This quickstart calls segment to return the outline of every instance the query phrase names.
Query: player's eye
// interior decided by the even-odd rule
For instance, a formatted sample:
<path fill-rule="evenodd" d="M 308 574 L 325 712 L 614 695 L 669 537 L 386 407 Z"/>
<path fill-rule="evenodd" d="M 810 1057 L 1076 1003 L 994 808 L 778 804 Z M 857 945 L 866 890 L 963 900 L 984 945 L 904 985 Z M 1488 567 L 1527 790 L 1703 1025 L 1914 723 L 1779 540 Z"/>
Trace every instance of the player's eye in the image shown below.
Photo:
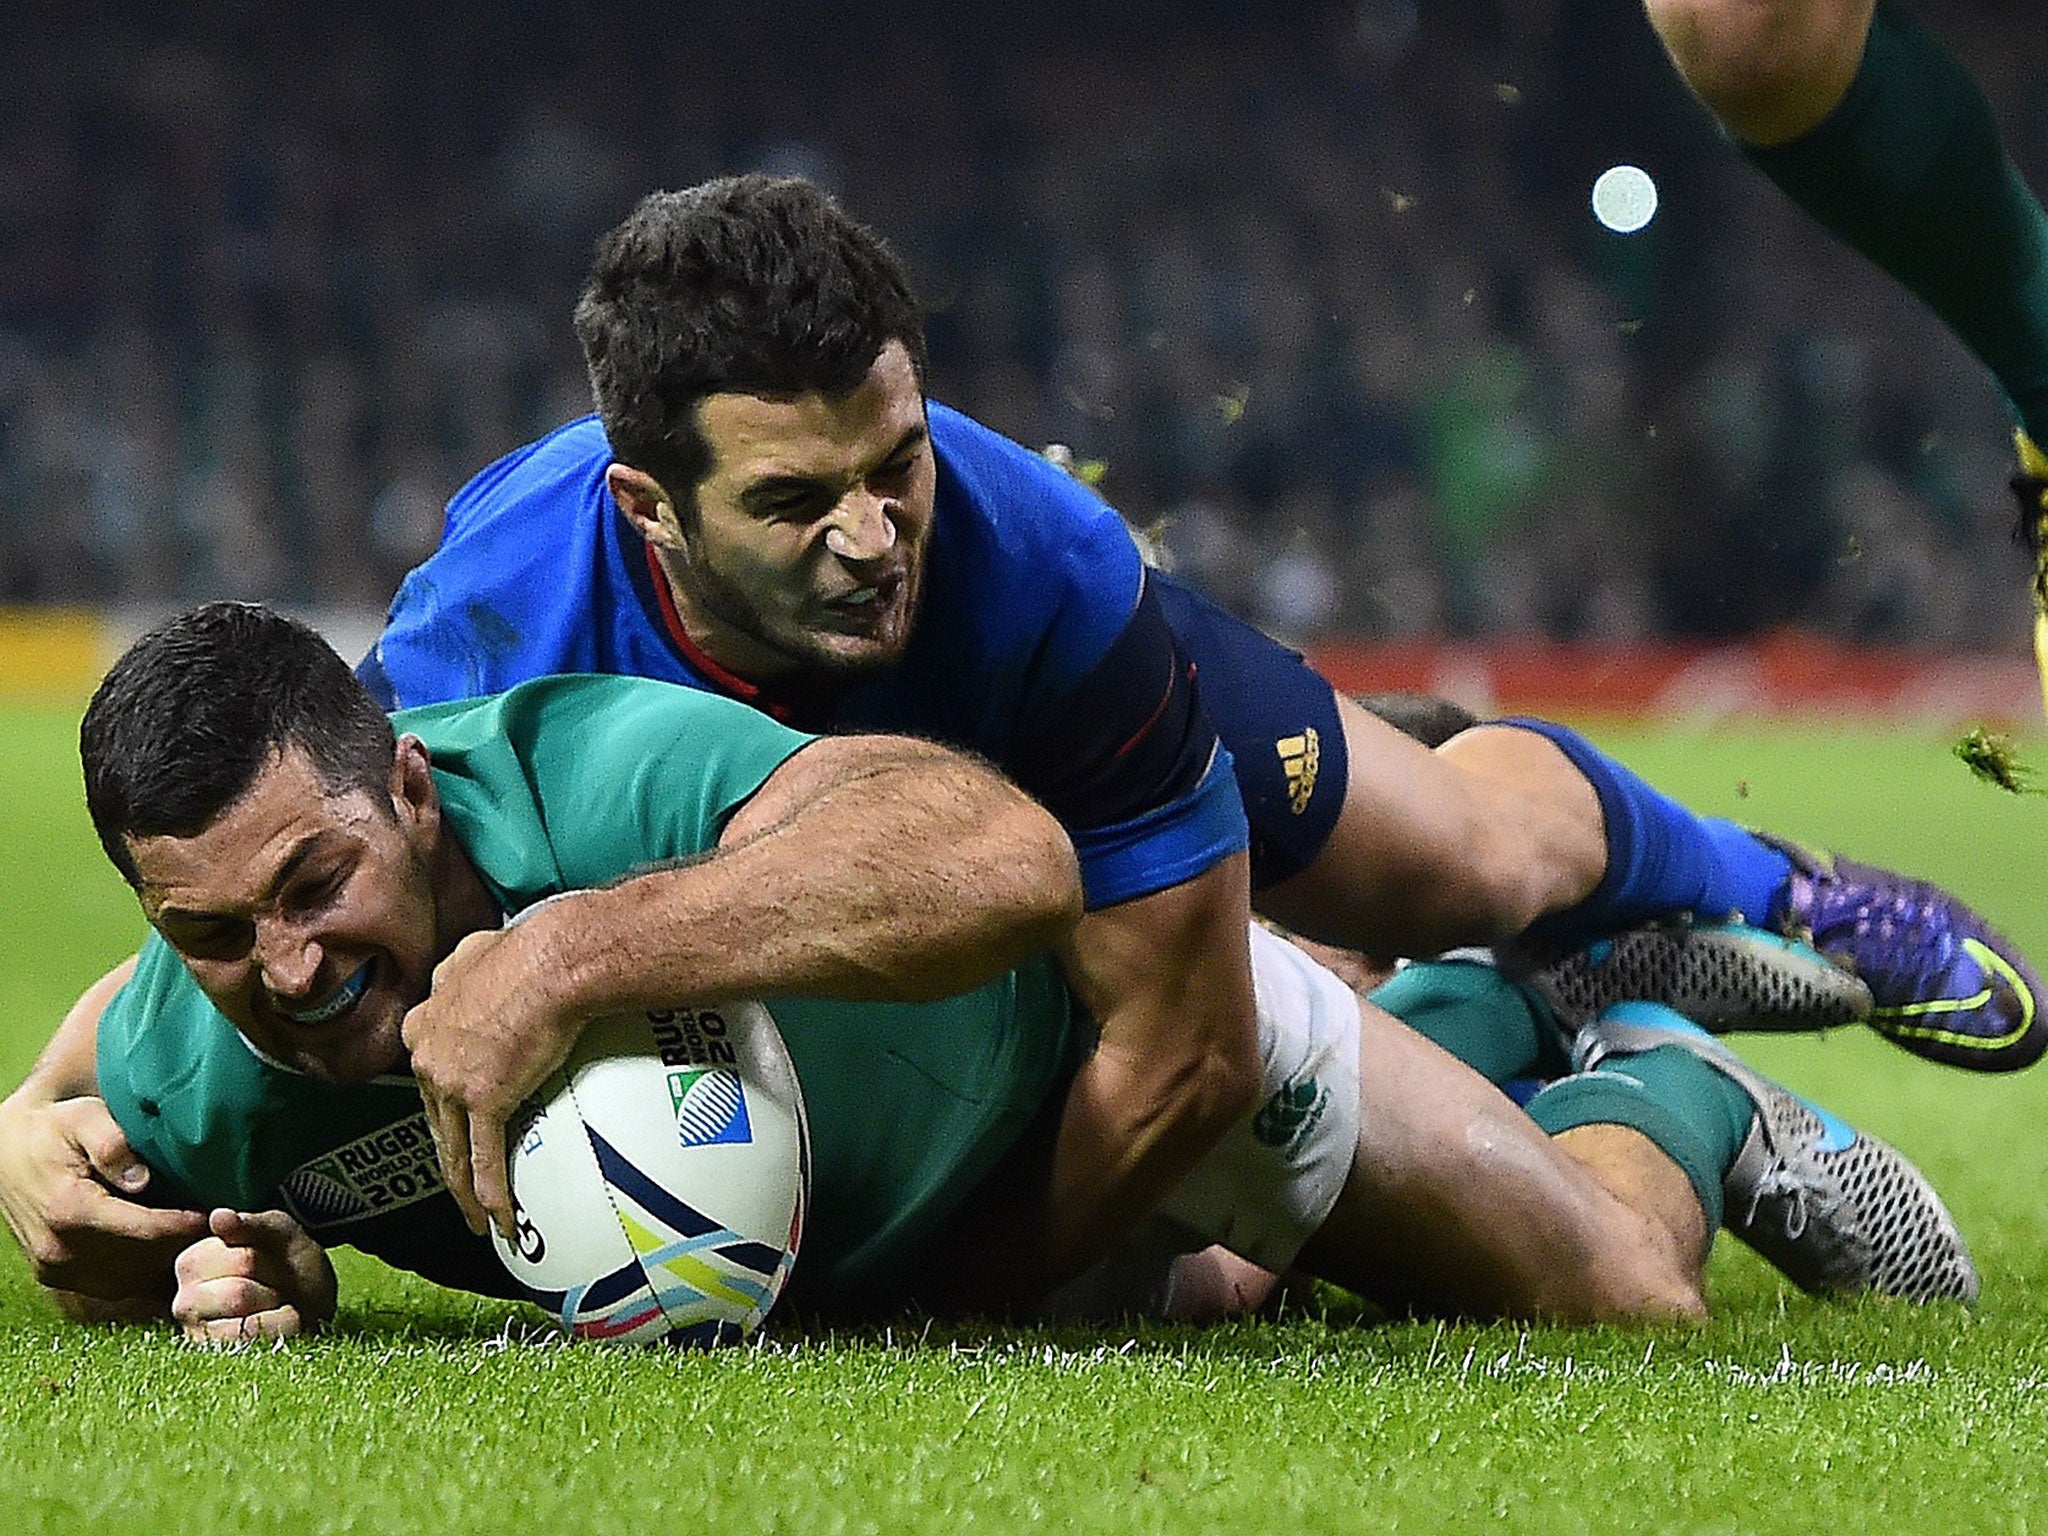
<path fill-rule="evenodd" d="M 756 515 L 766 520 L 779 521 L 810 521 L 830 509 L 831 499 L 820 487 L 798 487 L 772 492 L 753 500 L 751 504 Z"/>
<path fill-rule="evenodd" d="M 248 953 L 254 942 L 254 926 L 245 920 L 222 918 L 177 923 L 166 928 L 165 936 L 177 951 L 190 958 L 203 961 L 223 961 L 239 959 Z"/>
<path fill-rule="evenodd" d="M 339 895 L 346 882 L 347 868 L 337 865 L 294 885 L 291 891 L 289 904 L 295 911 L 315 911 L 330 905 Z"/>

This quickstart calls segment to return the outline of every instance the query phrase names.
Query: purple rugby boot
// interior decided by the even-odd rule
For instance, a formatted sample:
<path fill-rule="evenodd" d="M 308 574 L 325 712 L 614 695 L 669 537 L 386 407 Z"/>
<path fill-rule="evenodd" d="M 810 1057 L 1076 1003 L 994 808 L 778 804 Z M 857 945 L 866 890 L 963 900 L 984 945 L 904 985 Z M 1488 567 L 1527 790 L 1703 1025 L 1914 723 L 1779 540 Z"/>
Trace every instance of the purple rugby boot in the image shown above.
<path fill-rule="evenodd" d="M 1852 860 L 1814 852 L 1775 838 L 1763 837 L 1793 861 L 1782 928 L 1853 971 L 1869 986 L 1875 1004 L 1866 1022 L 1904 1049 L 1929 1059 L 1978 1071 L 2012 1071 L 2032 1065 L 2048 1046 L 2043 982 L 2017 948 L 1962 902 L 1935 885 Z"/>

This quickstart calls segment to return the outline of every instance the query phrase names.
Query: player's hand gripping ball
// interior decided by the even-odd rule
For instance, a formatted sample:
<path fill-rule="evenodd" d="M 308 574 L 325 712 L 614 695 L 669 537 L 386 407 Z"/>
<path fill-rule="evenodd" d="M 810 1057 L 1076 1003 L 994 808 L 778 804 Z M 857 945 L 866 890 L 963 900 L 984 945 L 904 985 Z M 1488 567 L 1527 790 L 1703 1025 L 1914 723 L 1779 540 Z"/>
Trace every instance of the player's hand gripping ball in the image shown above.
<path fill-rule="evenodd" d="M 757 1328 L 781 1292 L 795 1261 L 808 1196 L 809 1152 L 801 1093 L 790 1057 L 769 1011 L 756 1002 L 664 1011 L 606 1018 L 591 1025 L 565 1063 L 511 1129 L 510 1182 L 518 1221 L 511 1235 L 492 1229 L 493 1245 L 514 1279 L 573 1336 L 610 1342 L 706 1345 L 737 1341 Z"/>

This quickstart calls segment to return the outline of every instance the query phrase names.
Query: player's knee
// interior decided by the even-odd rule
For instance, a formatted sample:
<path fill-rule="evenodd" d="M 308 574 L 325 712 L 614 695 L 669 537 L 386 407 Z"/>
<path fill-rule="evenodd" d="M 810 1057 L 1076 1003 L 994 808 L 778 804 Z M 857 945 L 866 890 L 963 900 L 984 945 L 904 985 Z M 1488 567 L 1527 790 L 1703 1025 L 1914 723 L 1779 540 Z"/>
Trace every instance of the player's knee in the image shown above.
<path fill-rule="evenodd" d="M 1554 1299 L 1558 1320 L 1628 1326 L 1704 1321 L 1708 1315 L 1700 1268 L 1655 1226 L 1630 1220 L 1617 1223 L 1575 1273 L 1560 1275 L 1562 1293 Z"/>
<path fill-rule="evenodd" d="M 1462 889 L 1465 902 L 1485 919 L 1485 930 L 1456 942 L 1491 942 L 1520 932 L 1539 917 L 1578 903 L 1595 888 L 1607 863 L 1607 833 L 1598 797 L 1585 775 L 1546 735 L 1511 724 L 1481 725 L 1438 748 L 1438 758 L 1451 768 L 1449 802 L 1436 813 L 1449 832 L 1439 863 L 1439 885 Z"/>
<path fill-rule="evenodd" d="M 1411 951 L 1417 953 L 1463 945 L 1502 942 L 1524 931 L 1550 908 L 1557 883 L 1548 872 L 1552 857 L 1543 839 L 1530 836 L 1530 822 L 1495 808 L 1463 818 L 1437 853 L 1435 877 L 1418 883 L 1412 894 L 1412 923 L 1430 941 Z"/>
<path fill-rule="evenodd" d="M 1675 1265 L 1660 1263 L 1648 1255 L 1648 1262 L 1630 1266 L 1625 1273 L 1615 1276 L 1601 1300 L 1599 1322 L 1628 1326 L 1643 1326 L 1676 1322 L 1696 1323 L 1707 1321 L 1708 1307 L 1699 1274 Z"/>
<path fill-rule="evenodd" d="M 1746 120 L 1767 119 L 1791 97 L 1803 97 L 1816 79 L 1834 80 L 1844 62 L 1859 54 L 1870 11 L 1869 0 L 1645 0 L 1645 11 L 1681 75 L 1696 94 L 1739 131 Z"/>

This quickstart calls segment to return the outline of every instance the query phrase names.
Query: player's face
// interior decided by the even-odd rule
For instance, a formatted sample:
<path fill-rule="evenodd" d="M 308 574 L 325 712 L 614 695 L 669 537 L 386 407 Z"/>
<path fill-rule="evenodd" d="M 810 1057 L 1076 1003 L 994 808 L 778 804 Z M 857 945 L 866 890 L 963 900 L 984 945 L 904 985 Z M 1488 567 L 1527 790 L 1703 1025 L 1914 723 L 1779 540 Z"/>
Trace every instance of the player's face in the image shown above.
<path fill-rule="evenodd" d="M 295 748 L 274 759 L 212 824 L 193 836 L 130 837 L 144 910 L 213 1002 L 258 1051 L 287 1067 L 331 1083 L 361 1081 L 395 1068 L 402 1056 L 401 1026 L 406 1009 L 426 995 L 437 956 L 432 844 L 439 814 L 418 742 L 406 737 L 389 798 L 354 790 L 330 793 L 303 752 Z M 413 751 L 420 753 L 427 803 L 402 766 Z"/>
<path fill-rule="evenodd" d="M 758 682 L 805 675 L 856 676 L 899 660 L 908 642 L 918 608 L 933 511 L 935 468 L 921 391 L 907 350 L 891 342 L 854 392 L 836 398 L 813 394 L 782 401 L 735 393 L 713 394 L 699 405 L 699 424 L 712 453 L 711 469 L 696 487 L 696 515 L 667 561 L 686 626 L 703 627 L 706 647 L 716 659 Z"/>

